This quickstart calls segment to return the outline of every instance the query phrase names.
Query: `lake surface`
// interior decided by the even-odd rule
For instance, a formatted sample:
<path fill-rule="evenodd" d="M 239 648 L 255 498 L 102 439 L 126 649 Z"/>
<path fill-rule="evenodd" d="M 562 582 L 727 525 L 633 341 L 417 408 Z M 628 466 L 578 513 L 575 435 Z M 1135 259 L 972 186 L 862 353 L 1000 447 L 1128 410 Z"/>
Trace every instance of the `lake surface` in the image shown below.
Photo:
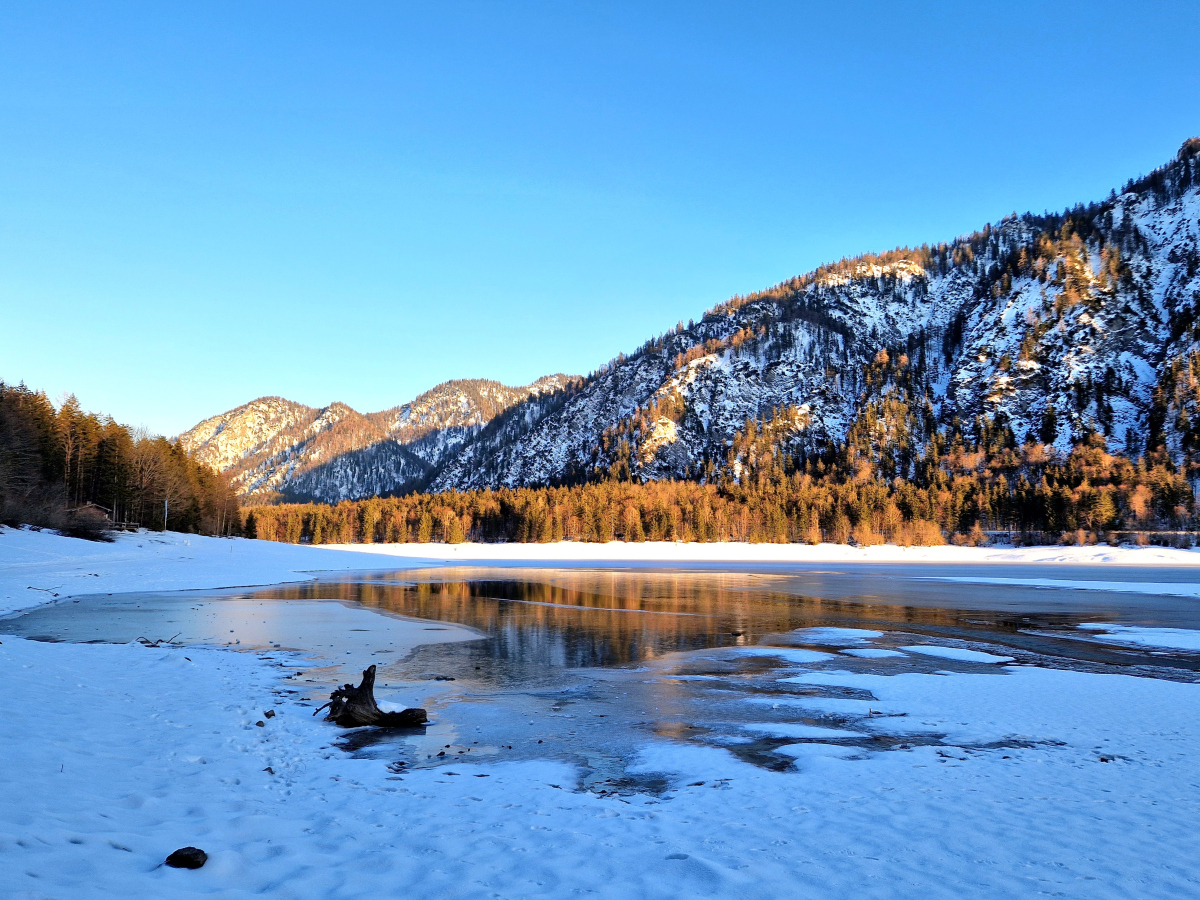
<path fill-rule="evenodd" d="M 1200 653 L 1105 646 L 1077 627 L 1089 622 L 1200 629 L 1200 598 L 1137 592 L 1137 583 L 1179 585 L 1185 594 L 1197 577 L 1196 570 L 1123 567 L 908 565 L 833 565 L 816 569 L 756 567 L 751 571 L 470 568 L 432 569 L 338 578 L 263 589 L 94 596 L 46 606 L 0 621 L 0 632 L 46 640 L 128 642 L 140 637 L 255 651 L 293 670 L 283 690 L 296 698 L 319 700 L 373 662 L 379 666 L 379 699 L 428 708 L 433 725 L 412 732 L 330 731 L 346 752 L 388 759 L 395 769 L 508 758 L 557 757 L 577 762 L 582 786 L 597 790 L 651 789 L 625 771 L 638 746 L 654 735 L 720 746 L 755 764 L 784 769 L 793 762 L 777 748 L 809 740 L 861 752 L 939 740 L 936 734 L 895 738 L 857 733 L 853 723 L 870 714 L 868 694 L 782 682 L 787 676 L 824 668 L 878 672 L 986 672 L 1004 677 L 995 664 L 934 657 L 896 649 L 922 644 L 980 651 L 1030 664 L 1200 681 Z M 398 650 L 387 627 L 362 627 L 364 610 L 381 626 L 401 616 L 436 640 L 444 627 L 461 639 Z M 1104 591 L 963 582 L 973 577 L 1119 583 L 1120 591 Z M 356 628 L 316 615 L 322 603 L 357 610 Z"/>

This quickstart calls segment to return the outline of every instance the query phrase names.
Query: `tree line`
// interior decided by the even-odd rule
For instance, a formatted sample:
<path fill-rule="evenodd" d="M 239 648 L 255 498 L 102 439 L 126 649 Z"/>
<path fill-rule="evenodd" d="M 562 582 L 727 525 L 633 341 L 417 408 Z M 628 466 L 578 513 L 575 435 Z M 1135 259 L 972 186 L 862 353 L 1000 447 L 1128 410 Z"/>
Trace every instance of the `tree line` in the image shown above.
<path fill-rule="evenodd" d="M 75 396 L 67 396 L 57 409 L 44 393 L 0 382 L 0 521 L 10 525 L 27 524 L 56 528 L 82 537 L 103 537 L 115 524 L 214 535 L 241 534 L 242 524 L 238 498 L 224 476 L 190 458 L 178 444 L 117 423 L 110 417 L 83 412 Z"/>
<path fill-rule="evenodd" d="M 1008 531 L 1025 543 L 1090 542 L 1115 538 L 1118 533 L 1192 529 L 1197 526 L 1192 485 L 1165 453 L 1132 459 L 1107 453 L 1103 436 L 1094 433 L 1066 454 L 1040 443 L 1018 444 L 1005 426 L 987 422 L 980 436 L 961 432 L 935 436 L 927 449 L 905 465 L 906 441 L 879 441 L 881 421 L 902 415 L 895 401 L 888 410 L 870 409 L 837 452 L 800 459 L 782 452 L 777 420 L 795 421 L 780 414 L 747 426 L 733 443 L 728 464 L 709 481 L 633 481 L 625 468 L 601 481 L 568 486 L 452 492 L 342 502 L 336 505 L 300 504 L 250 508 L 245 519 L 248 537 L 295 543 L 490 542 L 723 541 L 926 545 L 983 543 L 989 531 Z M 900 468 L 915 472 L 910 478 L 895 474 Z"/>
<path fill-rule="evenodd" d="M 691 480 L 641 480 L 632 459 L 638 448 L 638 429 L 606 433 L 612 464 L 591 469 L 581 483 L 546 487 L 415 494 L 340 503 L 256 507 L 247 511 L 246 534 L 266 540 L 310 543 L 632 541 L 717 541 L 894 544 L 982 543 L 987 532 L 1009 532 L 1025 543 L 1092 542 L 1137 533 L 1189 532 L 1197 527 L 1195 486 L 1200 482 L 1200 460 L 1187 452 L 1178 463 L 1163 444 L 1150 438 L 1138 457 L 1108 453 L 1108 438 L 1093 428 L 1069 450 L 1056 448 L 1056 416 L 1050 407 L 1040 426 L 1019 439 L 1002 414 L 940 424 L 916 368 L 904 353 L 882 351 L 864 368 L 862 405 L 840 444 L 812 442 L 808 412 L 790 406 L 747 421 L 730 442 L 725 460 L 711 460 Z M 1171 395 L 1190 398 L 1200 357 L 1181 366 L 1171 382 Z"/>

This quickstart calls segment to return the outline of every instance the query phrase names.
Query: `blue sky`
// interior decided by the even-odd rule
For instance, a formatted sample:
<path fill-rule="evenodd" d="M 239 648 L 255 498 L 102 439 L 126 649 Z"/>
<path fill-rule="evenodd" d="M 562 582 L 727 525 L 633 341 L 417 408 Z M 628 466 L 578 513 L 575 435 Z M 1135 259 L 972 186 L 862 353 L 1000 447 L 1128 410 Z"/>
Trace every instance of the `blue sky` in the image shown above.
<path fill-rule="evenodd" d="M 1169 159 L 1185 137 L 1200 133 L 1200 3 L 897 4 L 697 3 L 242 4 L 4 4 L 0 11 L 0 378 L 59 393 L 74 390 L 85 407 L 169 434 L 259 395 L 278 394 L 316 406 L 340 399 L 365 412 L 392 406 L 449 377 L 488 377 L 519 384 L 556 370 L 583 373 L 728 297 L 769 285 L 845 255 L 950 238 L 1014 211 L 1054 209 L 1091 199 Z"/>

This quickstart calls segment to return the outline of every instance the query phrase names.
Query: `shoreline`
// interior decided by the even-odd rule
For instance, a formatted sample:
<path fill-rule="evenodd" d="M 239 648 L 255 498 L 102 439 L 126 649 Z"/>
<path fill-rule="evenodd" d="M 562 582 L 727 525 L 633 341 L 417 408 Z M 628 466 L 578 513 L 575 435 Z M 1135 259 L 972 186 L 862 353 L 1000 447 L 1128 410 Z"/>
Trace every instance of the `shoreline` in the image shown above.
<path fill-rule="evenodd" d="M 120 533 L 111 543 L 94 542 L 49 532 L 0 526 L 0 616 L 70 598 L 93 594 L 220 589 L 271 586 L 309 581 L 328 573 L 388 571 L 414 567 L 393 557 L 313 552 L 314 548 L 234 538 L 218 538 L 167 532 Z"/>
<path fill-rule="evenodd" d="M 549 544 L 338 544 L 311 546 L 233 538 L 217 538 L 168 532 L 118 533 L 112 543 L 99 543 L 26 528 L 0 527 L 0 616 L 52 602 L 91 594 L 260 587 L 310 581 L 331 573 L 368 573 L 454 566 L 531 567 L 601 567 L 619 569 L 662 567 L 703 570 L 745 566 L 798 567 L 831 564 L 901 565 L 963 565 L 1044 567 L 1047 571 L 1070 566 L 1165 568 L 1200 568 L 1200 551 L 1155 547 L 1063 546 L 973 548 L 949 546 L 923 547 L 778 544 L 653 542 L 596 544 L 565 542 Z"/>
<path fill-rule="evenodd" d="M 543 544 L 528 543 L 328 544 L 310 548 L 389 557 L 419 563 L 424 562 L 508 565 L 613 563 L 631 565 L 659 564 L 670 565 L 773 564 L 816 565 L 824 563 L 1086 565 L 1173 567 L 1200 566 L 1200 551 L 1170 548 L 1096 545 L 1074 546 L 1053 545 L 1022 547 L 1003 546 L 977 547 L 938 546 L 928 547 L 903 547 L 891 544 L 860 548 L 847 545 L 823 543 L 819 545 L 715 542 L 711 543 L 643 542 L 578 543 L 564 542 Z"/>

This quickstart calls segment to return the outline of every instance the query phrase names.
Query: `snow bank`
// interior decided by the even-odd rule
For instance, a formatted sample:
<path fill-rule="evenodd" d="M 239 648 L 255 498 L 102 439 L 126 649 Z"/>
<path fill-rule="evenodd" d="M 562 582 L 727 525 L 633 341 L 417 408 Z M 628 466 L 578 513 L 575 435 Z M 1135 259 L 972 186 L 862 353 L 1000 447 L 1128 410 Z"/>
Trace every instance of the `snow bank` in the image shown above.
<path fill-rule="evenodd" d="M 839 651 L 846 655 L 868 659 L 904 658 L 907 655 L 898 651 L 879 648 L 864 648 L 860 649 L 846 649 Z"/>
<path fill-rule="evenodd" d="M 1200 651 L 1200 631 L 1187 629 L 1130 626 L 1108 623 L 1089 623 L 1078 627 L 1093 632 L 1094 639 L 1107 643 L 1124 644 L 1162 648 Z"/>
<path fill-rule="evenodd" d="M 901 647 L 903 651 L 929 656 L 959 661 L 992 664 L 1012 662 L 1014 657 L 997 655 L 963 648 L 928 645 L 912 645 Z"/>
<path fill-rule="evenodd" d="M 828 646 L 857 646 L 882 636 L 882 632 L 865 629 L 841 627 L 811 627 L 794 630 L 791 634 L 799 639 Z"/>

